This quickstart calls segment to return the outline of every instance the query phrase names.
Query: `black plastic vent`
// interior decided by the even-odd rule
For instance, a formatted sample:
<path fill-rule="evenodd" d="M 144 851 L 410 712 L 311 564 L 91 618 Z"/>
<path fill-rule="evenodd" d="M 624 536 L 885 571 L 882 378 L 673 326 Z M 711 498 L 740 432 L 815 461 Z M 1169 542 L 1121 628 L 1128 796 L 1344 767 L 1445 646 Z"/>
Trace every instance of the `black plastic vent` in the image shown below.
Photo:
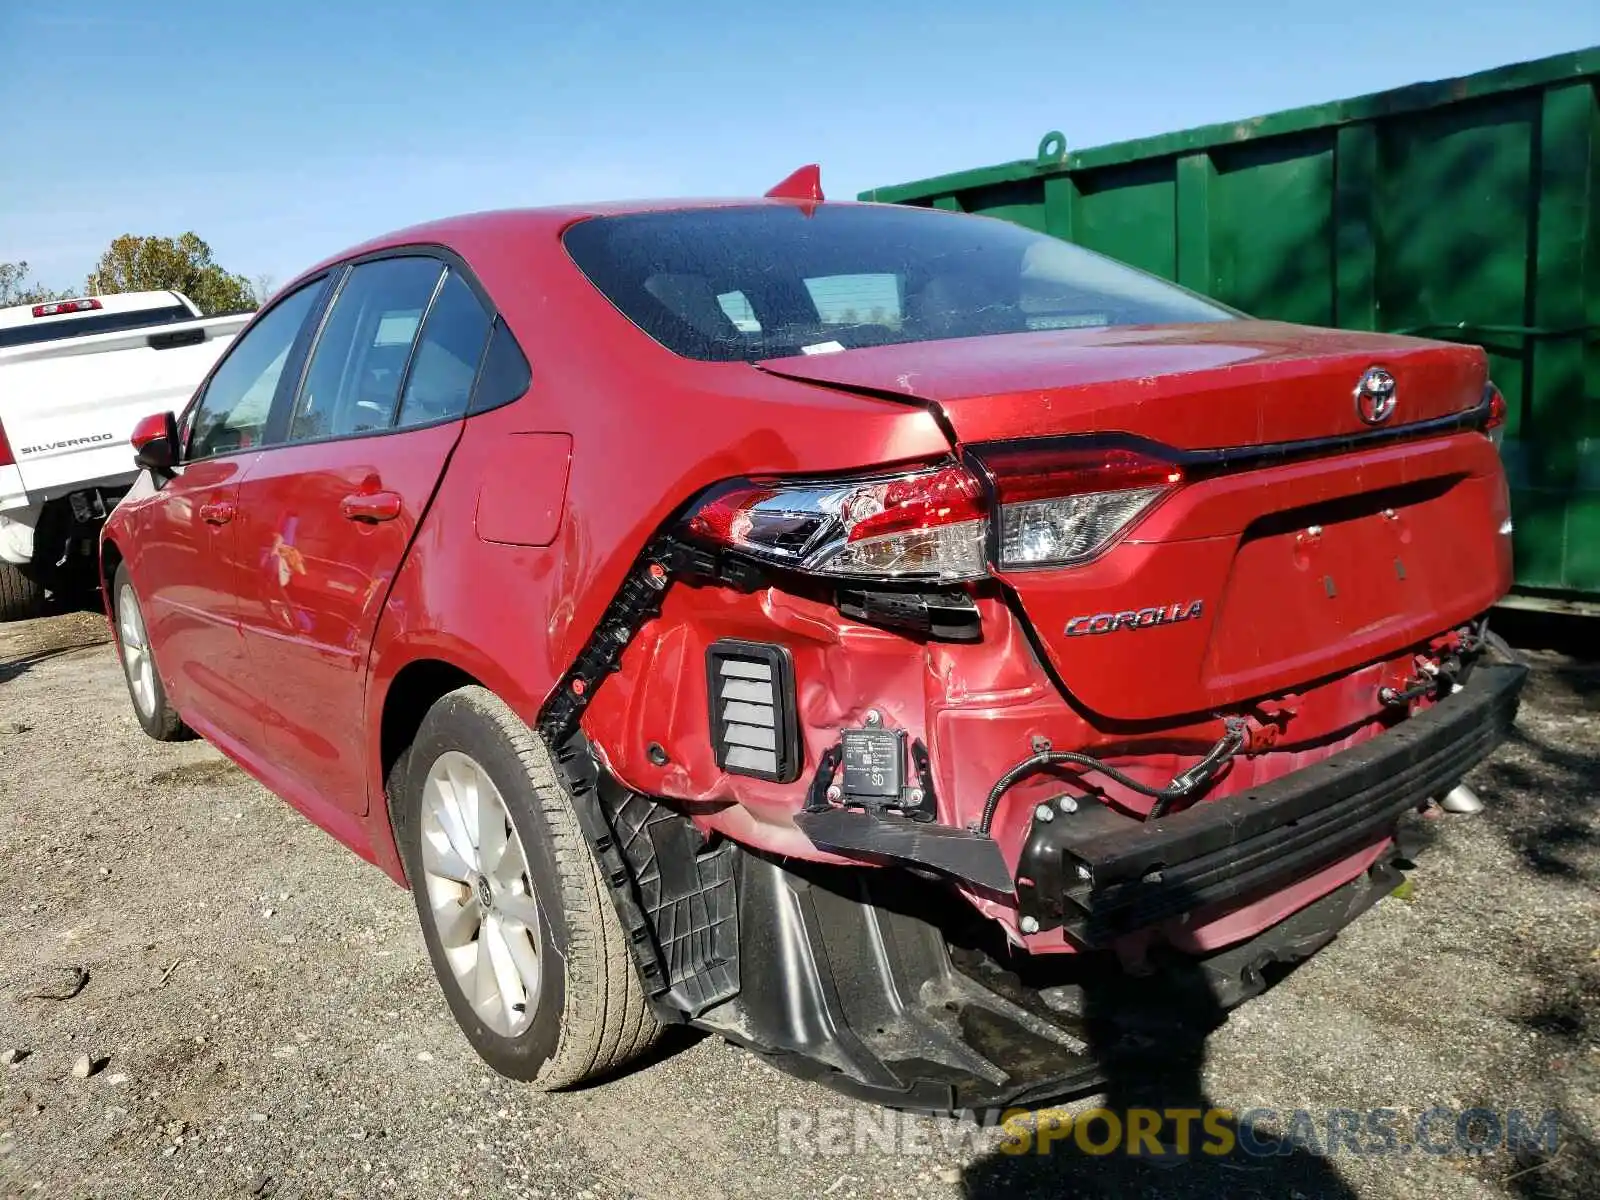
<path fill-rule="evenodd" d="M 799 777 L 801 762 L 792 667 L 787 650 L 777 645 L 721 639 L 707 651 L 708 694 L 710 702 L 710 729 L 718 766 L 727 772 L 788 783 Z"/>

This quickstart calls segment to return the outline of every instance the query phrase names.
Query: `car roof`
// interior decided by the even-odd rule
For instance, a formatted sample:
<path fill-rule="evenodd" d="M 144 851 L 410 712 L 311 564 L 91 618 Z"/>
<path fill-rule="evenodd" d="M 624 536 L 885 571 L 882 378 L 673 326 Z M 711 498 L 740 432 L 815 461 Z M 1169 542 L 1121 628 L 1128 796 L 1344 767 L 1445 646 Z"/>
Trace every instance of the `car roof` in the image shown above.
<path fill-rule="evenodd" d="M 485 211 L 444 218 L 392 231 L 330 256 L 302 273 L 279 294 L 287 293 L 296 284 L 340 262 L 370 254 L 415 245 L 441 245 L 458 252 L 471 261 L 477 249 L 490 250 L 509 241 L 558 237 L 568 226 L 589 218 L 659 212 L 759 206 L 815 208 L 819 202 L 761 197 L 747 198 L 686 198 L 622 201 Z M 853 201 L 827 202 L 829 207 L 856 205 Z"/>

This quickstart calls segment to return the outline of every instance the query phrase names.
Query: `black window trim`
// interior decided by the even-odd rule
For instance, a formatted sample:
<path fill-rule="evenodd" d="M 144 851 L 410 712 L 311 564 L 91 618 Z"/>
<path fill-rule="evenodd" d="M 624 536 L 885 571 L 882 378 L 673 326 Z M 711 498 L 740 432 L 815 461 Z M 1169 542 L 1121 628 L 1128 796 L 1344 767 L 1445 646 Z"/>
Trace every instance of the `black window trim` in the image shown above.
<path fill-rule="evenodd" d="M 407 243 L 361 254 L 330 264 L 321 275 L 337 280 L 331 288 L 325 288 L 320 309 L 309 314 L 296 343 L 308 328 L 314 331 L 302 353 L 297 343 L 285 365 L 284 376 L 290 376 L 290 366 L 295 366 L 293 390 L 286 396 L 280 379 L 260 445 L 245 450 L 226 453 L 268 453 L 283 449 L 414 432 L 453 423 L 499 408 L 521 397 L 515 397 L 482 408 L 473 404 L 497 329 L 502 326 L 526 362 L 528 357 L 488 292 L 464 258 L 446 246 L 435 243 Z M 287 440 L 288 423 L 298 398 L 314 352 L 336 300 L 354 267 L 391 258 L 432 258 L 445 267 L 419 323 L 400 383 L 400 392 L 389 426 L 313 439 Z M 463 413 L 420 424 L 399 426 L 397 422 L 425 321 L 451 272 L 459 275 L 483 306 L 488 320 L 488 333 L 478 361 Z M 299 293 L 301 286 L 290 286 L 281 298 Z M 209 374 L 197 399 L 209 385 Z"/>
<path fill-rule="evenodd" d="M 342 268 L 334 266 L 312 274 L 285 289 L 266 307 L 258 311 L 252 319 L 237 335 L 207 373 L 189 401 L 179 413 L 177 423 L 181 429 L 203 403 L 215 375 L 245 339 L 265 317 L 292 298 L 313 286 L 321 288 L 318 295 L 291 342 L 287 359 L 276 385 L 263 432 L 264 443 L 281 400 L 286 381 L 293 377 L 298 387 L 298 377 L 304 364 L 303 345 L 309 329 L 318 328 L 325 313 L 329 295 L 329 280 L 338 275 Z M 184 434 L 179 460 L 182 465 L 197 462 L 206 462 L 261 452 L 269 447 L 264 444 L 228 450 L 208 455 L 190 456 L 195 430 L 191 423 Z"/>
<path fill-rule="evenodd" d="M 291 387 L 275 394 L 273 404 L 263 435 L 263 451 L 284 445 L 305 443 L 289 443 L 287 437 L 288 424 L 303 388 L 313 358 L 333 309 L 350 277 L 351 269 L 348 264 L 341 264 L 332 271 L 334 277 L 315 319 L 307 322 L 307 334 L 303 348 L 297 347 L 296 366 Z"/>

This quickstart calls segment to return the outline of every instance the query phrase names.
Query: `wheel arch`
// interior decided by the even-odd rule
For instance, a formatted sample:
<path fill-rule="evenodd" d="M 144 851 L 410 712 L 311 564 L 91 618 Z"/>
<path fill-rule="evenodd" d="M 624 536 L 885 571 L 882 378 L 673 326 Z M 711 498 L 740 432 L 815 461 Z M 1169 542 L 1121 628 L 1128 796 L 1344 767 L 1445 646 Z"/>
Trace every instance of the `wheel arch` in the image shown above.
<path fill-rule="evenodd" d="M 113 608 L 112 589 L 117 570 L 126 560 L 117 542 L 112 537 L 103 537 L 100 544 L 99 573 L 102 592 L 102 598 L 108 617 L 113 617 Z"/>
<path fill-rule="evenodd" d="M 386 781 L 406 749 L 414 739 L 428 711 L 440 698 L 459 687 L 474 685 L 483 686 L 482 681 L 455 663 L 436 658 L 419 658 L 407 663 L 398 671 L 385 690 L 379 722 L 378 766 L 381 778 Z"/>
<path fill-rule="evenodd" d="M 481 686 L 507 702 L 515 711 L 524 712 L 507 680 L 487 662 L 474 661 L 471 655 L 452 654 L 440 646 L 427 646 L 392 670 L 392 675 L 382 671 L 374 677 L 375 686 L 369 700 L 369 753 L 374 772 L 370 786 L 382 802 L 369 807 L 369 833 L 376 863 L 398 883 L 409 887 L 398 846 L 397 816 L 391 798 L 391 779 L 431 707 L 446 694 L 464 686 Z"/>

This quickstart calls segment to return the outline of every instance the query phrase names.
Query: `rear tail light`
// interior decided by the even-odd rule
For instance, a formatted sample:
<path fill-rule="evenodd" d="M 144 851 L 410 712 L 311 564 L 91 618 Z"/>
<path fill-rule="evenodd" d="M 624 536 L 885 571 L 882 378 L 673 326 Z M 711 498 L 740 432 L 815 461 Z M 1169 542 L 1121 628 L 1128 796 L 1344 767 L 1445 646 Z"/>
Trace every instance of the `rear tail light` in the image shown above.
<path fill-rule="evenodd" d="M 14 465 L 16 460 L 4 430 L 3 424 L 0 424 L 0 467 Z"/>
<path fill-rule="evenodd" d="M 1038 447 L 1023 443 L 982 448 L 973 455 L 990 479 L 998 505 L 997 565 L 1002 568 L 1071 565 L 1095 556 L 1184 479 L 1180 466 L 1145 451 L 1118 447 L 1053 446 Z"/>
<path fill-rule="evenodd" d="M 724 771 L 789 783 L 798 777 L 801 763 L 792 668 L 786 651 L 778 645 L 721 639 L 707 649 L 707 671 L 712 735 L 717 764 Z"/>
<path fill-rule="evenodd" d="M 986 575 L 991 506 L 995 512 L 995 564 L 1002 569 L 1069 565 L 1091 559 L 1184 479 L 1179 465 L 1143 450 L 1057 443 L 1043 447 L 1025 442 L 978 447 L 970 458 L 989 483 L 989 501 L 982 483 L 965 467 L 952 463 L 901 474 L 826 481 L 742 480 L 717 493 L 690 517 L 689 531 L 701 537 L 773 564 L 815 574 L 849 578 L 959 582 Z"/>
<path fill-rule="evenodd" d="M 873 578 L 903 578 L 950 582 L 980 577 L 985 573 L 984 546 L 986 523 L 979 484 L 963 467 L 950 465 L 894 475 L 830 481 L 784 483 L 761 481 L 737 484 L 710 499 L 689 521 L 692 533 L 775 564 L 822 575 Z"/>
<path fill-rule="evenodd" d="M 1484 428 L 1491 440 L 1498 448 L 1501 444 L 1508 415 L 1508 409 L 1504 396 L 1498 387 L 1491 382 L 1485 388 L 1488 410 Z"/>
<path fill-rule="evenodd" d="M 33 306 L 31 311 L 34 318 L 62 315 L 79 312 L 101 310 L 102 302 L 93 298 L 51 302 Z"/>

